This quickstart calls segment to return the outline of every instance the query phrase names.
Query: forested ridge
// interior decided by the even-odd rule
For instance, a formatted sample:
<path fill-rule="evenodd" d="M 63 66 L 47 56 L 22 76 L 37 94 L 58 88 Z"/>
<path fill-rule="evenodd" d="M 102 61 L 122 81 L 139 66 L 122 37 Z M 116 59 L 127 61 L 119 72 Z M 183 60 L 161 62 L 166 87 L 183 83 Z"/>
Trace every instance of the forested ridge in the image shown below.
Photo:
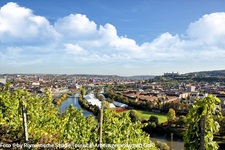
<path fill-rule="evenodd" d="M 221 76 L 225 77 L 225 70 L 214 70 L 212 71 L 203 71 L 195 72 L 187 73 L 187 75 L 193 75 L 194 74 L 198 76 Z"/>

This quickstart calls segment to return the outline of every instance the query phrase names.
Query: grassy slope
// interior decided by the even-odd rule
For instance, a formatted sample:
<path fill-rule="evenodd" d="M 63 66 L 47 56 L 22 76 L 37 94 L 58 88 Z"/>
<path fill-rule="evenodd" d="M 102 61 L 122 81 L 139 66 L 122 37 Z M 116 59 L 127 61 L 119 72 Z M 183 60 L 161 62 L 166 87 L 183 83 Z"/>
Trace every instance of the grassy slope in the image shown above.
<path fill-rule="evenodd" d="M 167 117 L 166 114 L 158 113 L 151 112 L 147 111 L 140 110 L 136 110 L 138 113 L 139 117 L 143 120 L 149 120 L 150 116 L 152 116 L 153 115 L 158 117 L 159 121 L 159 123 L 163 123 L 167 121 Z M 130 111 L 125 111 L 125 113 L 128 113 Z M 124 113 L 123 111 L 122 113 Z"/>
<path fill-rule="evenodd" d="M 135 111 L 137 111 L 140 118 L 143 119 L 148 120 L 151 115 L 157 116 L 159 120 L 159 123 L 162 123 L 167 121 L 167 117 L 166 114 L 156 113 L 147 111 L 137 110 Z"/>

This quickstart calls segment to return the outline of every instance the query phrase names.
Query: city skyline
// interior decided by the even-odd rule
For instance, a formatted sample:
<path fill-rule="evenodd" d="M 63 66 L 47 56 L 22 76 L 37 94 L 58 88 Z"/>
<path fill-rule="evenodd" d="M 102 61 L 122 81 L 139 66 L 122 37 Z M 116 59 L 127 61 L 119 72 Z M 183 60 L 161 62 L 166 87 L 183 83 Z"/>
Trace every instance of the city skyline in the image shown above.
<path fill-rule="evenodd" d="M 59 74 L 97 74 L 126 76 L 139 75 L 161 75 L 165 72 L 174 72 L 185 73 L 198 71 L 217 70 L 224 70 L 225 56 L 225 2 L 221 0 L 215 2 L 210 0 L 190 1 L 183 1 L 173 0 L 169 2 L 148 0 L 138 1 L 139 0 L 109 1 L 98 0 L 94 1 L 55 1 L 51 0 L 47 1 L 42 0 L 38 1 L 27 1 L 17 0 L 16 2 L 3 0 L 0 4 L 0 74 L 9 73 L 36 73 Z"/>

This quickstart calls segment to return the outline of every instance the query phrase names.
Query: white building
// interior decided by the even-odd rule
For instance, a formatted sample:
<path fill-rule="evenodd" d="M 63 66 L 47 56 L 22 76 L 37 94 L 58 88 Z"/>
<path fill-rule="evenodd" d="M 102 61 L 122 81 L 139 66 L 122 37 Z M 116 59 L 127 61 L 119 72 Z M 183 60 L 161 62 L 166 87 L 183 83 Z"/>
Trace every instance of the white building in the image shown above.
<path fill-rule="evenodd" d="M 40 86 L 40 82 L 32 82 L 32 86 Z"/>
<path fill-rule="evenodd" d="M 114 105 L 118 107 L 124 108 L 128 107 L 128 105 L 115 101 L 114 100 Z"/>
<path fill-rule="evenodd" d="M 0 78 L 0 83 L 5 84 L 6 84 L 6 78 Z"/>
<path fill-rule="evenodd" d="M 92 94 L 89 94 L 83 97 L 88 101 L 89 104 L 99 106 L 97 107 L 101 108 L 102 102 L 99 100 L 95 98 L 94 94 L 90 93 Z M 115 108 L 115 105 L 111 103 L 109 103 L 109 107 L 111 108 Z"/>

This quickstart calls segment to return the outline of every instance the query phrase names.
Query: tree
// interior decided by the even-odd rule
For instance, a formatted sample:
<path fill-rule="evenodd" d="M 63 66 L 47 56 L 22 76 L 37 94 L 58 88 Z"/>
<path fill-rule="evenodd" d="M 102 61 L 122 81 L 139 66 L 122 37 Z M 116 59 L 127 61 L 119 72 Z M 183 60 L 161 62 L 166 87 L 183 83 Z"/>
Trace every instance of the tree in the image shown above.
<path fill-rule="evenodd" d="M 220 129 L 219 130 L 220 135 L 223 136 L 225 135 L 225 117 L 221 117 L 219 120 Z"/>
<path fill-rule="evenodd" d="M 80 93 L 81 96 L 84 97 L 86 93 L 86 90 L 83 88 L 81 88 Z"/>
<path fill-rule="evenodd" d="M 158 117 L 156 116 L 150 116 L 149 120 L 148 121 L 148 125 L 146 127 L 147 131 L 150 131 L 153 127 L 153 129 L 156 128 L 157 124 L 158 126 Z"/>
<path fill-rule="evenodd" d="M 83 99 L 83 97 L 81 93 L 78 98 L 79 101 L 82 101 Z"/>
<path fill-rule="evenodd" d="M 176 118 L 176 114 L 174 110 L 171 108 L 170 108 L 167 115 L 167 119 L 170 126 L 171 124 L 174 120 Z"/>
<path fill-rule="evenodd" d="M 60 106 L 64 100 L 65 101 L 68 97 L 68 95 L 64 93 L 65 94 L 63 94 L 58 98 L 55 99 L 53 103 L 57 105 L 58 106 Z"/>
<path fill-rule="evenodd" d="M 114 100 L 109 98 L 105 99 L 110 103 L 114 103 Z"/>
<path fill-rule="evenodd" d="M 153 107 L 153 102 L 151 101 L 147 101 L 146 106 L 147 104 L 147 109 L 151 110 Z"/>
<path fill-rule="evenodd" d="M 178 120 L 178 124 L 183 127 L 184 126 L 186 125 L 187 121 L 187 120 L 186 116 L 182 116 L 184 115 L 180 116 Z"/>
<path fill-rule="evenodd" d="M 109 102 L 108 102 L 104 100 L 103 102 L 102 100 L 102 105 L 104 109 L 109 109 L 110 107 L 110 106 Z"/>
<path fill-rule="evenodd" d="M 130 117 L 132 122 L 136 122 L 140 120 L 138 116 L 138 114 L 136 110 L 131 110 L 129 113 L 129 117 Z"/>
<path fill-rule="evenodd" d="M 187 121 L 187 117 L 182 115 L 183 116 L 180 116 L 177 123 L 181 126 L 184 127 L 186 125 Z"/>
<path fill-rule="evenodd" d="M 95 87 L 94 90 L 94 96 L 98 99 L 99 98 L 99 94 L 101 90 L 101 87 Z"/>
<path fill-rule="evenodd" d="M 154 116 L 150 116 L 149 121 L 149 122 L 153 123 L 153 122 L 157 125 L 158 125 L 158 121 L 159 123 L 158 118 L 159 117 L 152 115 Z"/>
<path fill-rule="evenodd" d="M 123 102 L 127 104 L 129 103 L 129 99 L 126 97 L 124 97 Z"/>
<path fill-rule="evenodd" d="M 105 99 L 103 95 L 99 95 L 99 99 L 100 101 L 104 101 Z"/>
<path fill-rule="evenodd" d="M 209 96 L 199 100 L 200 99 L 195 100 L 192 108 L 188 114 L 187 117 L 187 123 L 188 121 L 187 129 L 184 135 L 185 147 L 186 150 L 198 149 L 203 150 L 214 150 L 218 149 L 218 147 L 217 143 L 213 141 L 213 134 L 219 131 L 219 124 L 214 119 L 214 115 L 219 115 L 218 111 L 215 108 L 216 104 L 220 103 L 220 101 L 218 98 L 214 97 L 210 94 Z"/>

